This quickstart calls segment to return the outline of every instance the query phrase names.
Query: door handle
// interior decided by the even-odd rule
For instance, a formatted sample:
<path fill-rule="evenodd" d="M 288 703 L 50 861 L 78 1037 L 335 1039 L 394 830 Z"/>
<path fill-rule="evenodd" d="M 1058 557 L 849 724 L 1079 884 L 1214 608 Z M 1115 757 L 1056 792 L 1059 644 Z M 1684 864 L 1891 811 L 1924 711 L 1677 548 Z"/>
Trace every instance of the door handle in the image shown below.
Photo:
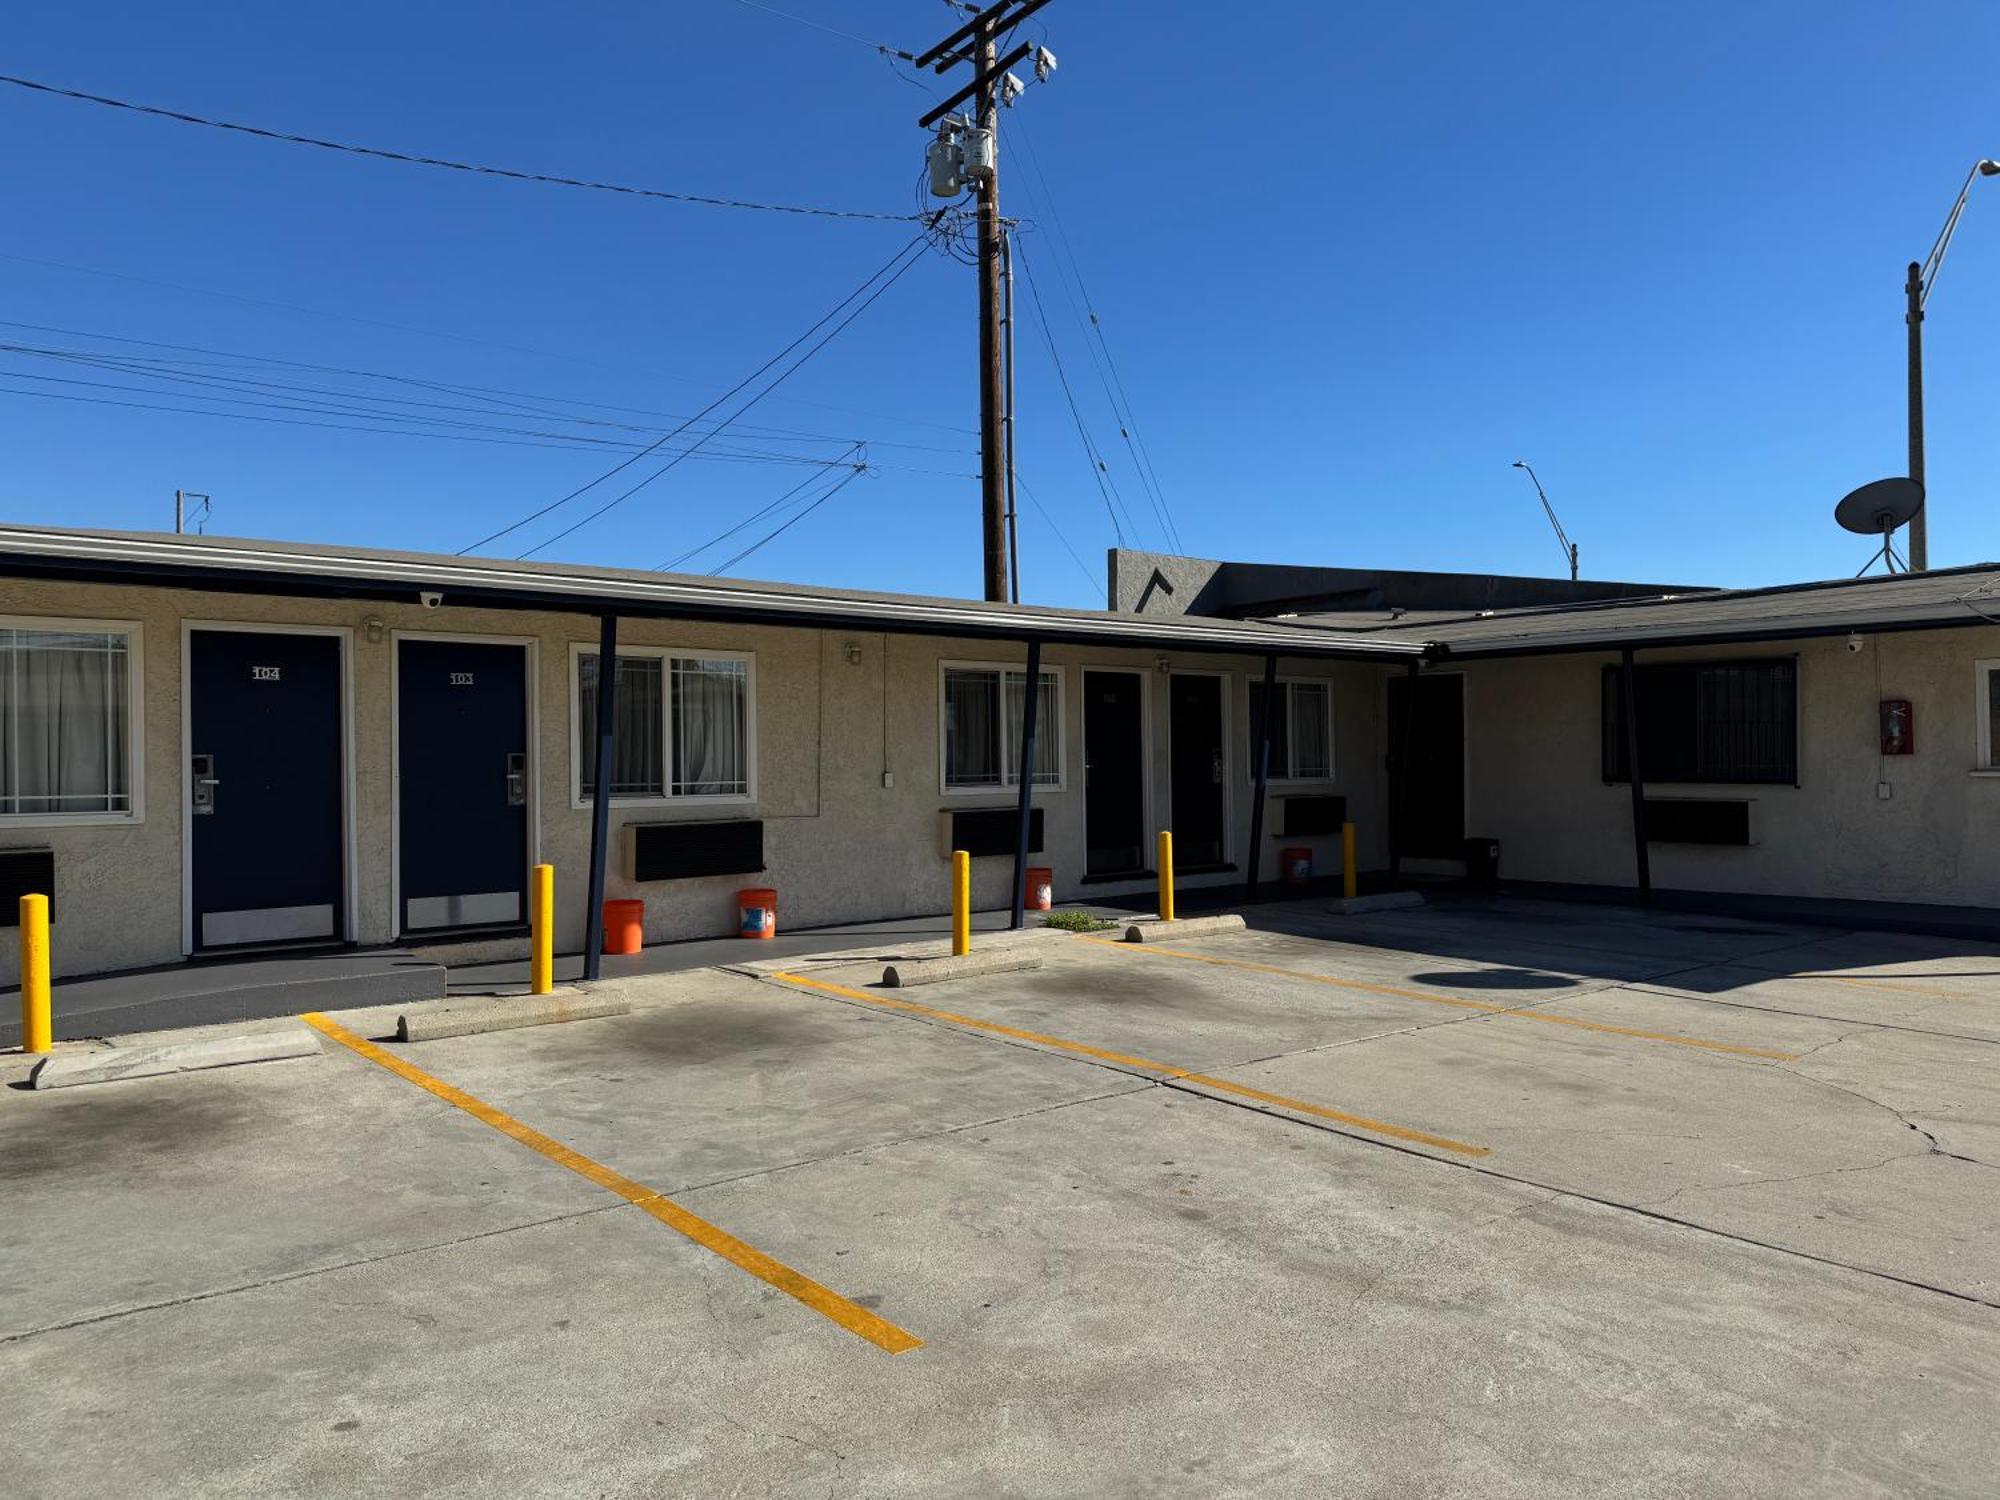
<path fill-rule="evenodd" d="M 215 809 L 215 789 L 221 782 L 215 774 L 215 757 L 208 754 L 196 754 L 190 756 L 190 808 L 192 813 L 198 815 L 212 814 Z"/>
<path fill-rule="evenodd" d="M 505 776 L 506 804 L 510 806 L 523 806 L 526 801 L 526 756 L 524 752 L 516 752 L 507 754 Z"/>

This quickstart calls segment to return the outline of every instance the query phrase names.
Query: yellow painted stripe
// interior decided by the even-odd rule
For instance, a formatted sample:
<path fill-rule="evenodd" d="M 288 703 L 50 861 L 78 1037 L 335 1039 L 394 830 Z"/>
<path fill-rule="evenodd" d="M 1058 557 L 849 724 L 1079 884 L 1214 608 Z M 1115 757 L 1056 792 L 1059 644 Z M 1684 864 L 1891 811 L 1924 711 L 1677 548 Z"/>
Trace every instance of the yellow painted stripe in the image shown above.
<path fill-rule="evenodd" d="M 583 1155 L 341 1026 L 322 1013 L 307 1013 L 300 1019 L 326 1036 L 476 1118 L 515 1141 L 613 1193 L 699 1245 L 893 1355 L 921 1347 L 922 1340 L 731 1235 L 655 1191 Z"/>
<path fill-rule="evenodd" d="M 1807 971 L 1793 974 L 1778 974 L 1770 977 L 1775 980 L 1818 979 L 1832 980 L 1852 985 L 1958 1002 L 1971 1002 L 1991 997 L 1971 995 L 1924 986 L 1885 976 L 1839 974 Z"/>
<path fill-rule="evenodd" d="M 1316 1104 L 1130 1054 L 879 995 L 790 972 L 779 972 L 772 977 L 787 983 L 960 1026 L 1025 1041 L 1125 1067 L 1146 1071 L 1220 1092 L 1260 1101 L 1300 1114 L 1344 1124 L 1365 1131 L 1473 1157 L 1490 1155 L 1490 1148 Z"/>
<path fill-rule="evenodd" d="M 1652 1031 L 1394 986 L 1338 977 L 1262 963 L 1160 947 L 1152 944 L 1136 945 L 1079 934 L 1086 941 L 1095 942 L 1130 953 L 1177 958 L 1213 965 L 1300 979 L 1334 987 L 1619 1036 L 1671 1044 L 1732 1055 L 1783 1061 L 1797 1060 L 1799 1054 Z"/>

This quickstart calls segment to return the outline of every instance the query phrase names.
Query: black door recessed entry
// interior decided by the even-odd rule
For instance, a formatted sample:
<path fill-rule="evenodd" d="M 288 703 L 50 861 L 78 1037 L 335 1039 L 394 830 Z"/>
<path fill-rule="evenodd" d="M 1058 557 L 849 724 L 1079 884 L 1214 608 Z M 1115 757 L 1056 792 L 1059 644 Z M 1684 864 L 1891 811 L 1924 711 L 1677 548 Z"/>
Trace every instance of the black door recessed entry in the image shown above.
<path fill-rule="evenodd" d="M 1170 782 L 1175 862 L 1180 868 L 1220 865 L 1225 862 L 1225 744 L 1223 722 L 1223 678 L 1173 673 L 1170 677 Z"/>
<path fill-rule="evenodd" d="M 1463 676 L 1454 674 L 1391 677 L 1388 683 L 1388 741 L 1393 823 L 1400 815 L 1403 825 L 1396 833 L 1397 852 L 1406 856 L 1454 859 L 1464 858 L 1465 769 Z M 1414 721 L 1410 715 L 1414 688 Z"/>
<path fill-rule="evenodd" d="M 1099 875 L 1143 871 L 1149 863 L 1146 845 L 1144 775 L 1144 678 L 1139 672 L 1089 670 L 1084 673 L 1086 874 Z"/>
<path fill-rule="evenodd" d="M 338 941 L 345 928 L 344 776 L 341 644 L 336 636 L 194 629 L 188 633 L 189 733 L 186 768 L 194 947 L 200 950 L 276 944 Z"/>
<path fill-rule="evenodd" d="M 400 931 L 408 933 L 519 925 L 527 921 L 529 761 L 525 646 L 408 638 L 398 642 L 398 806 Z"/>

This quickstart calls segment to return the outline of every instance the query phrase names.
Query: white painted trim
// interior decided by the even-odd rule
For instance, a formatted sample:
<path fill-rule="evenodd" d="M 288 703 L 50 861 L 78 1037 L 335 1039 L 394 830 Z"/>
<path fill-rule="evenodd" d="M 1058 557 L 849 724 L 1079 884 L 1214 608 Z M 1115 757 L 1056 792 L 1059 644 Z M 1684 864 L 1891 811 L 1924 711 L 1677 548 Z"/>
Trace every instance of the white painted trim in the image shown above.
<path fill-rule="evenodd" d="M 358 865 L 355 703 L 353 627 L 265 622 L 195 620 L 184 618 L 180 622 L 180 734 L 181 874 L 182 956 L 196 952 L 192 898 L 193 850 L 191 751 L 191 634 L 197 630 L 287 636 L 331 636 L 339 641 L 343 787 L 344 930 L 339 941 L 358 942 Z"/>
<path fill-rule="evenodd" d="M 658 796 L 612 796 L 609 806 L 657 809 L 711 806 L 751 807 L 759 799 L 758 675 L 755 651 L 619 642 L 617 657 L 650 657 L 662 660 L 662 794 Z M 674 720 L 672 696 L 672 660 L 740 661 L 745 664 L 745 792 L 707 795 L 676 794 L 671 790 L 674 749 Z M 580 725 L 582 701 L 578 687 L 581 657 L 598 655 L 598 641 L 571 641 L 565 688 L 568 704 L 569 771 L 568 778 L 571 811 L 589 811 L 594 803 L 582 793 Z"/>
<path fill-rule="evenodd" d="M 945 680 L 946 670 L 991 671 L 1003 674 L 1001 700 L 1003 717 L 1005 710 L 1004 673 L 1026 674 L 1026 657 L 1019 661 L 940 659 L 936 662 L 936 706 L 938 787 L 945 797 L 990 797 L 996 794 L 1019 793 L 1019 779 L 1007 780 L 1005 772 L 1008 735 L 1005 724 L 1002 729 L 1002 776 L 1000 782 L 954 787 L 947 784 L 947 742 Z M 1036 783 L 1033 790 L 1038 795 L 1068 791 L 1066 666 L 1044 662 L 1038 671 L 1054 678 L 1057 715 L 1055 758 L 1058 779 L 1052 783 Z M 1038 737 L 1043 727 L 1038 724 Z"/>
<path fill-rule="evenodd" d="M 1223 843 L 1221 864 L 1234 863 L 1237 812 L 1234 767 L 1234 724 L 1233 701 L 1238 673 L 1225 669 L 1186 669 L 1175 667 L 1168 671 L 1169 687 L 1166 720 L 1169 777 L 1167 791 L 1167 813 L 1163 823 L 1170 828 L 1173 820 L 1171 778 L 1172 756 L 1172 714 L 1171 681 L 1173 677 L 1207 677 L 1219 680 L 1222 689 L 1218 693 L 1223 770 L 1222 788 L 1223 796 Z"/>
<path fill-rule="evenodd" d="M 540 858 L 539 637 L 408 630 L 392 630 L 389 634 L 390 660 L 389 682 L 391 807 L 390 930 L 394 941 L 404 936 L 400 880 L 401 825 L 400 708 L 400 642 L 406 639 L 488 645 L 513 645 L 525 648 L 523 664 L 526 714 L 527 835 L 523 876 L 523 903 L 532 902 L 532 869 Z M 424 937 L 437 935 L 437 930 L 424 929 Z"/>
<path fill-rule="evenodd" d="M 1275 681 L 1281 689 L 1297 684 L 1319 685 L 1326 689 L 1326 727 L 1329 769 L 1324 776 L 1293 776 L 1273 770 L 1267 779 L 1267 791 L 1274 795 L 1285 791 L 1300 789 L 1323 789 L 1337 783 L 1339 779 L 1338 715 L 1335 704 L 1338 683 L 1332 678 L 1298 674 L 1280 674 Z M 1250 695 L 1263 687 L 1262 672 L 1246 672 L 1245 702 L 1246 710 L 1245 721 L 1246 732 L 1254 720 L 1250 714 Z M 1254 788 L 1256 777 L 1255 760 L 1246 754 L 1246 763 L 1243 768 L 1245 784 Z M 1288 698 L 1288 725 L 1290 711 Z"/>
<path fill-rule="evenodd" d="M 1996 670 L 2000 670 L 2000 658 L 1987 658 L 1974 661 L 1974 720 L 1976 760 L 1973 774 L 2000 774 L 2000 764 L 1996 764 L 1992 741 L 1989 679 Z"/>
<path fill-rule="evenodd" d="M 16 829 L 73 827 L 138 826 L 145 822 L 145 732 L 143 623 L 136 620 L 113 620 L 0 614 L 0 630 L 48 631 L 121 634 L 126 638 L 127 694 L 127 724 L 126 749 L 129 807 L 125 812 L 0 813 L 0 834 Z"/>
<path fill-rule="evenodd" d="M 1153 756 L 1155 738 L 1152 678 L 1158 674 L 1150 664 L 1117 664 L 1093 662 L 1078 666 L 1079 701 L 1078 738 L 1081 751 L 1083 820 L 1084 868 L 1080 876 L 1089 876 L 1088 805 L 1088 676 L 1094 672 L 1126 674 L 1139 677 L 1141 689 L 1141 757 L 1142 807 L 1140 837 L 1142 865 L 1148 854 L 1147 837 L 1156 832 L 1154 817 L 1155 782 Z"/>

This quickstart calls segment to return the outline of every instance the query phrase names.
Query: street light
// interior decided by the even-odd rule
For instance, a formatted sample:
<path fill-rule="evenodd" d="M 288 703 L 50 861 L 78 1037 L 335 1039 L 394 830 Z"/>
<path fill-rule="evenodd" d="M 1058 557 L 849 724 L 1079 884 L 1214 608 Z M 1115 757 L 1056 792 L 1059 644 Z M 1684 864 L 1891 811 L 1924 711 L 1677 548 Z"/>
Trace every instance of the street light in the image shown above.
<path fill-rule="evenodd" d="M 1512 466 L 1526 472 L 1535 486 L 1545 512 L 1563 549 L 1569 567 L 1571 582 L 1577 582 L 1579 575 L 1579 549 L 1567 536 L 1535 472 L 1525 461 L 1515 461 Z"/>
<path fill-rule="evenodd" d="M 1908 416 L 1909 476 L 1921 486 L 1924 482 L 1924 430 L 1922 376 L 1922 327 L 1924 308 L 1976 178 L 1983 176 L 2000 176 L 2000 160 L 1981 159 L 1969 174 L 1925 263 L 1910 263 L 1906 282 L 1908 339 Z M 1909 566 L 1912 571 L 1924 571 L 1928 567 L 1927 502 L 1909 524 Z"/>

